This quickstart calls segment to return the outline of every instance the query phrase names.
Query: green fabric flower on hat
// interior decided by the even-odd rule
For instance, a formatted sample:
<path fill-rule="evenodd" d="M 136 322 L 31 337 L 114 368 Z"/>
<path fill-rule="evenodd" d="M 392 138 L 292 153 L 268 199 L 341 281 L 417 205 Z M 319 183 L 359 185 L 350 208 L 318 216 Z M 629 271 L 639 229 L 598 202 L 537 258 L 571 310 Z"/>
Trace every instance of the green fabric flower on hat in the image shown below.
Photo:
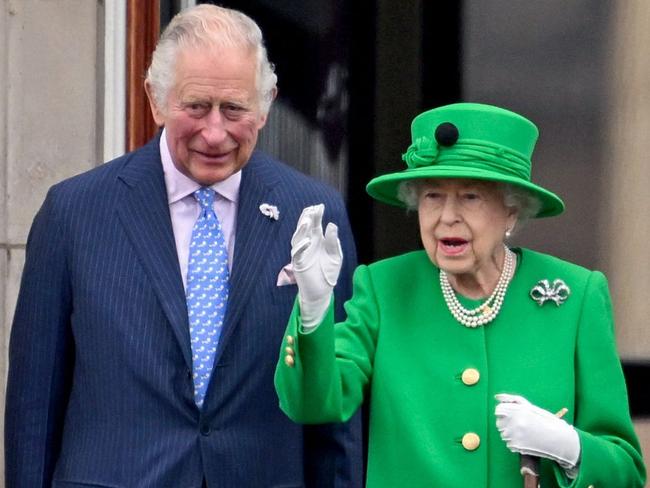
<path fill-rule="evenodd" d="M 434 164 L 439 152 L 439 147 L 437 142 L 430 138 L 422 136 L 416 139 L 414 143 L 409 146 L 406 153 L 402 155 L 402 159 L 410 169 L 427 166 Z"/>

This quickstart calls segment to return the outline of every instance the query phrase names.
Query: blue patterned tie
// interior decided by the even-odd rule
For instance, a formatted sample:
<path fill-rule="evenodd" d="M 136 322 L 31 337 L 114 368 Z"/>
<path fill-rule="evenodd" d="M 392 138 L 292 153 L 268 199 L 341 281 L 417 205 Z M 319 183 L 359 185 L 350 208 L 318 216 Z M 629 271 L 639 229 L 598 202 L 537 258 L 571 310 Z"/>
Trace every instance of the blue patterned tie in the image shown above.
<path fill-rule="evenodd" d="M 188 263 L 186 296 L 190 330 L 193 366 L 194 394 L 197 406 L 202 406 L 212 370 L 216 351 L 227 307 L 228 293 L 228 255 L 220 223 L 213 209 L 215 193 L 211 188 L 201 188 L 193 193 L 201 208 L 200 214 L 193 228 Z"/>

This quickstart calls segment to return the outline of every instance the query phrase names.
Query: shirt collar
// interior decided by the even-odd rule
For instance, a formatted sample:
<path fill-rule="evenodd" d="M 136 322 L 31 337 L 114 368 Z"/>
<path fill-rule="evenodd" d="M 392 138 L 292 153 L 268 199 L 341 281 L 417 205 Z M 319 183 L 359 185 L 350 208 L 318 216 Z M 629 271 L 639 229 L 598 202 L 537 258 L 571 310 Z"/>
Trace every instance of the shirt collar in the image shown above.
<path fill-rule="evenodd" d="M 160 151 L 168 200 L 168 204 L 172 204 L 188 196 L 201 187 L 201 185 L 184 174 L 177 169 L 174 163 L 167 143 L 166 134 L 166 129 L 163 129 L 160 139 Z M 213 190 L 226 199 L 233 203 L 237 203 L 241 179 L 241 169 L 229 177 L 222 181 L 217 182 L 210 186 Z"/>

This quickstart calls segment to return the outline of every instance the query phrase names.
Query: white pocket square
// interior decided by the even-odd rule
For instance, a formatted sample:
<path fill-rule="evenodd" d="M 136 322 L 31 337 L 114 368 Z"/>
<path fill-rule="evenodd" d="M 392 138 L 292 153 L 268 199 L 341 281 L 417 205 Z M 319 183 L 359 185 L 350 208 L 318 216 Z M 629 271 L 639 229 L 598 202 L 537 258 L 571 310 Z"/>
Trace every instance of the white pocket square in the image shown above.
<path fill-rule="evenodd" d="M 292 264 L 290 263 L 283 267 L 278 275 L 277 280 L 277 286 L 284 286 L 289 285 L 296 284 L 295 276 L 293 270 Z"/>

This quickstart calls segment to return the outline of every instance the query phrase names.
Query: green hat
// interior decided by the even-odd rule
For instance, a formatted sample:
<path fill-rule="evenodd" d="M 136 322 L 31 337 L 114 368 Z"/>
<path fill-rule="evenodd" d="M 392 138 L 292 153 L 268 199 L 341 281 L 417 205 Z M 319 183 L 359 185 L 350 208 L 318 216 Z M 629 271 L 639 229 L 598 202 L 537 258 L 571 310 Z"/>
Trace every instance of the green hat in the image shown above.
<path fill-rule="evenodd" d="M 375 199 L 395 206 L 405 206 L 397 197 L 399 183 L 408 180 L 426 178 L 457 178 L 484 180 L 507 183 L 524 189 L 540 199 L 541 207 L 536 217 L 546 217 L 560 214 L 564 209 L 564 203 L 557 195 L 531 182 L 531 157 L 538 134 L 536 126 L 525 118 L 513 112 L 493 106 L 473 103 L 457 103 L 427 111 L 417 116 L 411 124 L 412 143 L 402 158 L 407 164 L 406 170 L 376 177 L 367 184 L 366 190 Z"/>

